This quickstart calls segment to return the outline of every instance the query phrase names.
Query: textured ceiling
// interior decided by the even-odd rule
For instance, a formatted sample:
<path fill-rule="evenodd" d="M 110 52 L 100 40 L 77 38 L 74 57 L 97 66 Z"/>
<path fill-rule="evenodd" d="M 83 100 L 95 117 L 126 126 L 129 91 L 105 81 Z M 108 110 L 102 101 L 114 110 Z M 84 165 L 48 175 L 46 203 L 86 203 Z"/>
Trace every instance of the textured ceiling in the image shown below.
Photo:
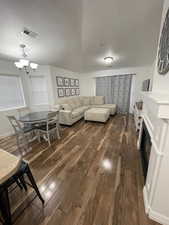
<path fill-rule="evenodd" d="M 84 72 L 94 70 L 102 70 L 108 68 L 104 66 L 103 58 L 109 55 L 113 56 L 115 60 L 112 68 L 143 66 L 152 64 L 155 58 L 159 31 L 161 18 L 163 1 L 161 0 L 101 0 L 18 0 L 1 0 L 0 5 L 0 27 L 1 31 L 0 40 L 0 58 L 14 60 L 21 56 L 21 51 L 18 44 L 25 43 L 27 46 L 27 52 L 30 59 L 42 64 L 48 64 L 65 68 L 74 71 Z M 35 39 L 28 38 L 20 34 L 24 26 L 38 33 L 38 37 Z"/>

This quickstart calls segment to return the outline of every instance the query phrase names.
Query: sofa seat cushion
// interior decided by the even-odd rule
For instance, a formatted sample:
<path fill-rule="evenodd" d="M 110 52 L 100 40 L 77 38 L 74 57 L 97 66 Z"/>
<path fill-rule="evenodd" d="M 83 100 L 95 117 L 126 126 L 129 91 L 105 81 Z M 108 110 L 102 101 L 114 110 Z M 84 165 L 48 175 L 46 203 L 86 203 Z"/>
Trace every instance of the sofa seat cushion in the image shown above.
<path fill-rule="evenodd" d="M 116 107 L 117 109 L 116 104 L 104 104 L 102 105 L 92 105 L 92 107 L 99 108 L 103 108 L 110 109 L 110 114 L 113 115 L 116 113 Z"/>
<path fill-rule="evenodd" d="M 80 107 L 76 109 L 75 108 L 72 112 L 72 118 L 73 118 L 83 115 L 84 113 L 88 108 L 89 107 L 83 106 L 81 107 Z"/>

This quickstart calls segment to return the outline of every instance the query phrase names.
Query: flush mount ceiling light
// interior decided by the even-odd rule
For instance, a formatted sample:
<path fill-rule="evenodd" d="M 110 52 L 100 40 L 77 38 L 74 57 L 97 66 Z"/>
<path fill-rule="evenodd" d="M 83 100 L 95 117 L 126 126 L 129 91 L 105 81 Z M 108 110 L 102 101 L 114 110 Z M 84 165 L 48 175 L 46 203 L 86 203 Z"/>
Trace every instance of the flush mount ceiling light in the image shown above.
<path fill-rule="evenodd" d="M 21 43 L 20 47 L 22 50 L 22 58 L 18 61 L 14 63 L 17 68 L 21 70 L 24 69 L 27 74 L 29 74 L 31 69 L 34 71 L 38 68 L 38 64 L 32 62 L 28 62 L 30 61 L 26 58 L 28 57 L 26 53 L 25 54 L 25 49 L 26 45 L 22 44 Z"/>
<path fill-rule="evenodd" d="M 107 56 L 109 57 L 105 57 L 104 60 L 107 65 L 111 65 L 112 64 L 114 60 L 113 57 Z"/>

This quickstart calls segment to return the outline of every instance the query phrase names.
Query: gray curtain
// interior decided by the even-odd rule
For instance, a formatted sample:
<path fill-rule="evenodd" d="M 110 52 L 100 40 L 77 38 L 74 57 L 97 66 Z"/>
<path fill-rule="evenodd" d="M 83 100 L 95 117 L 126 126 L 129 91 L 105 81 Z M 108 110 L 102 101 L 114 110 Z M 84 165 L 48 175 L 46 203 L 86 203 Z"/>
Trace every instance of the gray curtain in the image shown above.
<path fill-rule="evenodd" d="M 131 85 L 132 81 L 132 75 L 117 75 L 119 76 L 114 76 L 100 77 L 96 78 L 96 95 L 99 96 L 105 96 L 105 103 L 108 104 L 116 104 L 117 106 L 117 112 L 120 113 L 125 114 L 129 112 L 130 102 Z"/>

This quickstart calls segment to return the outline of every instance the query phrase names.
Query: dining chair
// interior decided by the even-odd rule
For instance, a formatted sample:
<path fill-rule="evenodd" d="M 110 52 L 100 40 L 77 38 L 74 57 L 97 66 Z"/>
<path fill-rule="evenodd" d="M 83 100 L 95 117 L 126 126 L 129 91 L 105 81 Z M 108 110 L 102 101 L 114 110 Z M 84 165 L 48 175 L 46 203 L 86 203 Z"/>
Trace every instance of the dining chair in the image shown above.
<path fill-rule="evenodd" d="M 60 139 L 59 124 L 59 111 L 54 111 L 56 112 L 52 112 L 48 113 L 45 123 L 41 126 L 37 127 L 36 130 L 38 132 L 39 142 L 41 137 L 43 137 L 48 143 L 50 147 L 51 144 L 51 140 L 50 138 L 52 133 L 57 135 L 57 138 Z"/>
<path fill-rule="evenodd" d="M 21 108 L 17 109 L 18 114 L 19 118 L 26 115 L 27 114 L 31 112 L 30 108 L 28 107 L 23 107 L 25 108 Z"/>
<path fill-rule="evenodd" d="M 21 141 L 23 141 L 23 149 L 24 147 L 26 151 L 27 150 L 29 149 L 29 142 L 28 137 L 33 130 L 34 128 L 31 126 L 21 126 L 20 122 L 17 120 L 15 116 L 7 116 L 9 121 L 12 126 L 14 130 L 17 142 L 18 149 L 21 155 L 22 155 L 21 147 L 22 147 Z"/>
<path fill-rule="evenodd" d="M 2 163 L 0 165 L 0 169 L 1 173 L 0 174 L 0 210 L 3 220 L 3 224 L 6 225 L 12 225 L 12 220 L 10 203 L 9 198 L 9 188 L 17 181 L 15 180 L 20 180 L 21 184 L 24 188 L 26 192 L 27 190 L 27 185 L 30 185 L 35 191 L 37 195 L 44 205 L 44 201 L 40 193 L 33 176 L 29 167 L 28 163 L 23 160 L 1 149 L 0 150 L 0 158 Z M 27 176 L 28 181 L 26 183 L 24 176 Z"/>

